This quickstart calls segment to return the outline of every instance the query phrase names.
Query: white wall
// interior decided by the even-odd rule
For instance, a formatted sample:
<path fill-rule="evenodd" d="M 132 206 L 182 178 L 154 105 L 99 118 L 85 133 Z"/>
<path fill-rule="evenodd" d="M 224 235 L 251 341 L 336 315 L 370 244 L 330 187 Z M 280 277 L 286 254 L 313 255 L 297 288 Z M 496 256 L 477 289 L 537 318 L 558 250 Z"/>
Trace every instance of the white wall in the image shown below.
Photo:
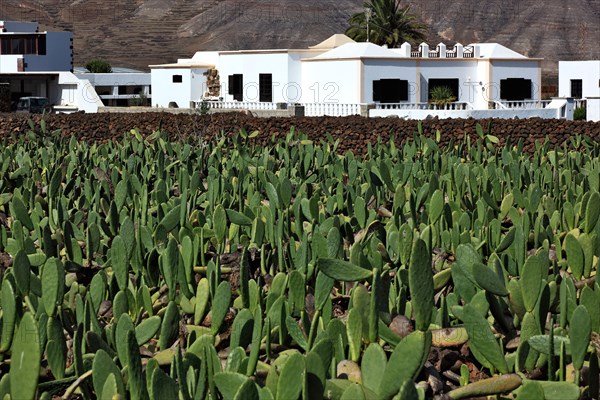
<path fill-rule="evenodd" d="M 360 60 L 324 60 L 322 61 L 306 61 L 302 62 L 302 92 L 301 103 L 361 103 L 360 93 L 360 73 L 362 64 Z"/>
<path fill-rule="evenodd" d="M 73 66 L 72 61 L 72 51 L 71 47 L 72 39 L 72 32 L 46 32 L 46 55 L 24 55 L 24 60 L 27 65 L 25 71 L 72 71 Z"/>
<path fill-rule="evenodd" d="M 489 109 L 489 100 L 488 91 L 490 86 L 490 80 L 492 72 L 491 69 L 491 62 L 488 58 L 483 60 L 478 60 L 475 75 L 467 79 L 467 81 L 463 82 L 461 86 L 464 89 L 463 94 L 474 107 L 478 109 Z"/>
<path fill-rule="evenodd" d="M 418 102 L 419 84 L 416 73 L 416 61 L 412 60 L 392 59 L 394 60 L 376 59 L 367 59 L 363 61 L 364 68 L 362 96 L 361 103 L 373 103 L 373 81 L 383 79 L 393 79 L 408 80 L 409 95 L 408 102 Z"/>
<path fill-rule="evenodd" d="M 196 68 L 192 68 L 190 77 L 191 83 L 191 90 L 190 95 L 192 101 L 199 101 L 207 90 L 207 78 L 204 74 L 208 69 Z M 189 107 L 189 103 L 188 105 L 185 107 Z"/>
<path fill-rule="evenodd" d="M 101 101 L 90 82 L 86 80 L 78 79 L 72 72 L 61 72 L 57 81 L 53 81 L 49 89 L 55 95 L 51 95 L 50 101 L 53 105 L 60 106 L 72 106 L 87 113 L 94 113 L 98 111 L 98 108 L 103 106 Z"/>
<path fill-rule="evenodd" d="M 289 82 L 294 82 L 298 84 L 302 91 L 302 64 L 301 60 L 304 58 L 312 57 L 313 53 L 302 52 L 289 52 L 288 76 Z M 321 53 L 314 53 L 316 55 Z"/>
<path fill-rule="evenodd" d="M 431 79 L 459 79 L 459 91 L 457 101 L 464 102 L 468 102 L 471 97 L 469 93 L 470 86 L 466 85 L 467 80 L 478 81 L 477 72 L 477 61 L 471 59 L 463 60 L 449 61 L 446 59 L 435 59 L 429 60 L 423 59 L 418 61 L 421 75 L 420 83 L 420 102 L 428 102 L 429 88 L 428 81 Z"/>
<path fill-rule="evenodd" d="M 272 74 L 273 90 L 273 102 L 298 102 L 300 85 L 288 81 L 289 73 L 289 58 L 287 52 L 265 53 L 221 53 L 218 66 L 221 83 L 221 95 L 225 101 L 234 101 L 233 96 L 229 95 L 228 80 L 229 76 L 235 74 L 243 74 L 243 101 L 250 102 L 259 102 L 259 74 Z"/>
<path fill-rule="evenodd" d="M 588 98 L 587 101 L 586 119 L 589 121 L 593 121 L 598 122 L 600 121 L 600 97 L 595 97 L 593 98 Z"/>
<path fill-rule="evenodd" d="M 18 72 L 18 60 L 24 57 L 21 55 L 0 55 L 0 73 L 7 73 Z"/>
<path fill-rule="evenodd" d="M 192 99 L 191 95 L 192 73 L 190 68 L 154 68 L 151 72 L 152 98 L 152 105 L 159 107 L 169 107 L 169 102 L 176 102 L 179 108 L 187 108 Z M 173 83 L 173 75 L 182 75 L 182 83 Z"/>
<path fill-rule="evenodd" d="M 594 61 L 559 61 L 559 97 L 571 97 L 571 79 L 582 79 L 582 97 L 600 97 L 600 60 L 596 60 Z"/>
<path fill-rule="evenodd" d="M 477 119 L 490 118 L 517 118 L 521 119 L 528 118 L 544 118 L 548 119 L 557 118 L 557 109 L 534 109 L 494 110 L 404 110 L 382 109 L 373 109 L 369 111 L 369 117 L 386 117 L 395 116 L 407 119 L 425 119 L 429 117 L 438 117 L 439 119 L 454 118 L 473 118 Z"/>
<path fill-rule="evenodd" d="M 409 103 L 428 102 L 428 80 L 433 79 L 459 79 L 459 94 L 457 101 L 475 103 L 481 100 L 481 89 L 483 85 L 476 84 L 484 79 L 479 64 L 483 66 L 484 62 L 477 60 L 442 60 L 438 59 L 428 60 L 404 60 L 400 59 L 388 60 L 372 60 L 366 59 L 364 63 L 364 86 L 362 103 L 372 103 L 372 81 L 380 79 L 395 78 L 409 81 Z"/>
<path fill-rule="evenodd" d="M 500 81 L 509 78 L 521 78 L 531 80 L 532 86 L 532 95 L 531 100 L 541 100 L 541 73 L 539 61 L 495 60 L 491 60 L 492 69 L 490 86 L 485 88 L 486 97 L 488 101 L 501 101 L 500 96 Z"/>

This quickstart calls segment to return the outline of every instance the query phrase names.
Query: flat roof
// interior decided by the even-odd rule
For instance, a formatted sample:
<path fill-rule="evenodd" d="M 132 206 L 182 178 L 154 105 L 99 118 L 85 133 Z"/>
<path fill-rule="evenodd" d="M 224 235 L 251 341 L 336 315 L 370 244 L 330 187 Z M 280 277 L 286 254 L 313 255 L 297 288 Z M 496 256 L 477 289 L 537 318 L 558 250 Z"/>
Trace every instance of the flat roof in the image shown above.
<path fill-rule="evenodd" d="M 240 50 L 220 51 L 217 53 L 226 55 L 233 54 L 270 54 L 268 53 L 276 54 L 298 52 L 308 52 L 306 53 L 315 52 L 322 53 L 325 49 L 320 49 L 314 48 L 316 49 L 270 49 L 248 50 Z"/>
<path fill-rule="evenodd" d="M 0 77 L 4 76 L 15 75 L 59 75 L 64 72 L 71 72 L 69 71 L 17 71 L 15 72 L 0 72 Z"/>
<path fill-rule="evenodd" d="M 175 63 L 171 63 L 169 64 L 165 64 L 149 65 L 149 68 L 153 68 L 174 69 L 186 69 L 199 68 L 210 69 L 215 68 L 215 65 L 199 64 L 193 64 Z"/>

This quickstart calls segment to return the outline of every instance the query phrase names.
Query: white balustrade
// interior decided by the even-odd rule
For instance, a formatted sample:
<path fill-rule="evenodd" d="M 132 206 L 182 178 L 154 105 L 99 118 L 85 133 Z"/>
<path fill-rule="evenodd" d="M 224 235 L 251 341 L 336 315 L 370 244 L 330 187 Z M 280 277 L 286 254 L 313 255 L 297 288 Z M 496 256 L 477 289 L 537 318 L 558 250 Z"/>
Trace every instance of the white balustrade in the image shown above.
<path fill-rule="evenodd" d="M 361 104 L 337 103 L 302 103 L 301 106 L 304 106 L 304 116 L 341 116 L 360 115 L 361 111 Z"/>
<path fill-rule="evenodd" d="M 495 101 L 496 108 L 499 109 L 541 109 L 546 108 L 547 105 L 550 104 L 551 100 L 521 100 L 519 101 Z"/>
<path fill-rule="evenodd" d="M 276 103 L 262 102 L 256 102 L 220 101 L 205 101 L 204 103 L 211 109 L 221 109 L 244 110 L 274 110 L 278 107 Z M 197 102 L 195 106 L 200 107 L 202 104 L 202 102 Z"/>
<path fill-rule="evenodd" d="M 419 102 L 415 103 L 407 102 L 402 103 L 376 103 L 375 106 L 376 109 L 386 109 L 409 110 L 464 110 L 473 109 L 472 103 L 464 102 L 454 102 L 446 104 L 440 105 L 433 103 Z"/>

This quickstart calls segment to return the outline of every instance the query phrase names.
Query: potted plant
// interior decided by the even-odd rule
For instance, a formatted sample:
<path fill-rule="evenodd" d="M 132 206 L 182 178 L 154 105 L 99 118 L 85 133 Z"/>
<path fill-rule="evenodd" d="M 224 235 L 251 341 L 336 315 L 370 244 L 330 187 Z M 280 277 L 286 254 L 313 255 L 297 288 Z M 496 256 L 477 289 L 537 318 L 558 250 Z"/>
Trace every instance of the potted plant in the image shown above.
<path fill-rule="evenodd" d="M 433 106 L 433 108 L 439 109 L 444 108 L 448 105 L 457 100 L 453 93 L 451 88 L 447 86 L 434 86 L 430 91 L 429 96 L 430 100 L 429 101 Z"/>

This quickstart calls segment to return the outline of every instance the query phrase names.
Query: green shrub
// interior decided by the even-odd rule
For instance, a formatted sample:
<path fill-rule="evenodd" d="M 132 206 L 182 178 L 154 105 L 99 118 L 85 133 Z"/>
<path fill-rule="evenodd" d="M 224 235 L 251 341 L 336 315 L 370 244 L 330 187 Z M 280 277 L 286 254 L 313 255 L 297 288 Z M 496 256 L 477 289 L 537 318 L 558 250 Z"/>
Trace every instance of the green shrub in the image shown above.
<path fill-rule="evenodd" d="M 578 107 L 574 109 L 573 119 L 576 120 L 585 120 L 587 119 L 586 114 L 586 108 L 584 107 Z"/>
<path fill-rule="evenodd" d="M 112 69 L 111 65 L 107 61 L 99 59 L 94 59 L 85 64 L 85 68 L 91 73 L 111 73 Z"/>
<path fill-rule="evenodd" d="M 444 106 L 453 102 L 457 100 L 453 93 L 451 88 L 447 86 L 434 86 L 430 91 L 430 102 L 438 106 Z"/>

